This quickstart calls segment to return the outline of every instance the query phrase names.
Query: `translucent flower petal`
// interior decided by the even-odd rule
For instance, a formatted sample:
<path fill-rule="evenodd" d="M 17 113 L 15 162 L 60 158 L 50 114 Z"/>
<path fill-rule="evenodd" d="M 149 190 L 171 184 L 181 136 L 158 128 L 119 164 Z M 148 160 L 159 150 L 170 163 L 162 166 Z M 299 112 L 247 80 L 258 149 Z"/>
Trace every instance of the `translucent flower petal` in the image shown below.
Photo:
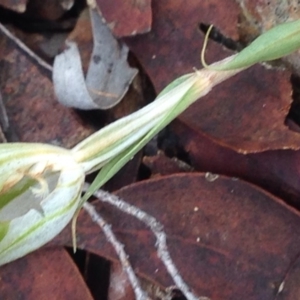
<path fill-rule="evenodd" d="M 8 176 L 2 177 L 2 189 L 0 192 L 0 265 L 1 265 L 23 256 L 45 244 L 53 238 L 69 223 L 79 206 L 83 182 L 84 182 L 84 173 L 82 167 L 74 161 L 70 153 L 66 150 L 56 147 L 38 144 L 35 148 L 31 143 L 29 148 L 23 144 L 21 149 L 17 150 L 16 144 L 10 144 L 10 151 L 17 155 L 8 157 L 7 153 L 6 158 L 10 166 L 9 173 L 11 177 Z M 1 160 L 5 155 L 0 153 L 0 173 L 2 173 L 1 168 Z M 31 156 L 30 149 L 34 149 L 35 156 Z M 21 156 L 27 153 L 27 156 Z"/>

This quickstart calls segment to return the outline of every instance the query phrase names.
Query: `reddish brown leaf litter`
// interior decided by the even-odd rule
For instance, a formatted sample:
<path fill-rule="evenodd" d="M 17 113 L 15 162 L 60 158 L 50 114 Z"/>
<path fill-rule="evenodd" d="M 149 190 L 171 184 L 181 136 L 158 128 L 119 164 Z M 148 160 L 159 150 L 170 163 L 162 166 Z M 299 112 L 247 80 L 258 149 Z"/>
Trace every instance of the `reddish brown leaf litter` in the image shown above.
<path fill-rule="evenodd" d="M 287 272 L 299 257 L 300 241 L 300 222 L 299 213 L 285 205 L 282 201 L 251 185 L 233 178 L 219 177 L 209 181 L 203 173 L 169 176 L 132 185 L 119 191 L 117 195 L 154 216 L 163 224 L 168 237 L 169 250 L 182 276 L 198 295 L 204 295 L 214 299 L 258 299 L 273 300 L 284 277 L 290 288 L 289 292 L 296 291 L 298 284 L 291 284 Z M 147 228 L 135 219 L 120 212 L 111 207 L 98 202 L 96 205 L 99 212 L 110 223 L 121 242 L 125 244 L 125 248 L 138 274 L 167 286 L 173 284 L 157 257 L 152 234 Z M 83 212 L 78 221 L 78 246 L 82 248 L 113 260 L 114 253 L 99 230 Z M 56 239 L 56 243 L 68 239 L 69 231 L 66 231 Z"/>
<path fill-rule="evenodd" d="M 142 34 L 151 31 L 152 19 L 151 0 L 115 0 L 109 1 L 101 0 L 97 0 L 97 3 L 102 14 L 107 23 L 112 30 L 113 34 L 117 37 L 133 36 L 138 34 Z"/>
<path fill-rule="evenodd" d="M 268 70 L 261 66 L 255 66 L 233 78 L 218 86 L 214 89 L 205 97 L 197 102 L 180 116 L 180 120 L 196 131 L 201 131 L 219 144 L 233 149 L 244 154 L 254 152 L 258 152 L 275 149 L 299 149 L 300 145 L 300 135 L 285 126 L 284 121 L 289 111 L 292 100 L 291 97 L 292 92 L 289 80 L 290 73 L 274 70 Z"/>
<path fill-rule="evenodd" d="M 207 24 L 212 24 L 221 29 L 224 34 L 237 40 L 238 36 L 237 26 L 239 11 L 239 7 L 234 0 L 224 1 L 221 2 L 216 0 L 210 1 L 202 1 L 192 0 L 187 4 L 184 0 L 176 1 L 168 0 L 164 1 L 152 0 L 153 18 L 153 23 L 151 32 L 126 39 L 127 44 L 138 58 L 144 68 L 151 79 L 157 91 L 159 91 L 177 77 L 186 73 L 192 72 L 194 67 L 200 68 L 200 53 L 203 42 L 203 35 L 200 31 L 198 26 L 201 22 Z M 220 46 L 212 48 L 210 44 L 210 49 L 207 53 L 208 57 L 208 61 L 213 61 L 230 54 L 229 52 L 222 51 Z"/>
<path fill-rule="evenodd" d="M 290 267 L 287 271 L 283 282 L 282 285 L 283 292 L 279 293 L 275 299 L 273 300 L 295 300 L 299 299 L 300 295 L 299 279 L 300 273 L 300 261 L 299 256 L 298 256 L 295 261 Z"/>
<path fill-rule="evenodd" d="M 166 175 L 172 175 L 170 174 L 189 172 L 193 171 L 193 169 L 189 165 L 182 161 L 174 157 L 172 159 L 166 156 L 165 156 L 163 152 L 159 151 L 156 156 L 146 156 L 143 158 L 143 162 L 147 168 L 148 168 L 151 173 L 151 178 Z"/>
<path fill-rule="evenodd" d="M 290 73 L 272 69 L 266 69 L 261 66 L 257 66 L 240 74 L 217 87 L 208 95 L 196 103 L 179 118 L 191 127 L 204 133 L 220 144 L 234 149 L 239 152 L 244 153 L 258 152 L 273 149 L 300 149 L 300 138 L 298 134 L 289 130 L 284 123 L 292 101 L 291 96 L 292 92 L 289 80 Z M 148 34 L 128 40 L 131 50 L 137 55 L 150 77 L 158 92 L 177 75 L 192 71 L 192 67 L 199 66 L 198 60 L 204 36 L 197 30 L 197 23 L 213 23 L 225 34 L 229 34 L 234 38 L 236 34 L 234 30 L 237 23 L 237 15 L 239 10 L 232 1 L 221 2 L 211 1 L 207 4 L 192 1 L 186 6 L 183 1 L 154 1 L 153 5 L 155 13 L 152 32 Z M 225 55 L 229 55 L 220 46 L 211 42 L 207 51 L 208 61 L 215 61 Z M 231 23 L 227 20 L 231 16 Z"/>
<path fill-rule="evenodd" d="M 273 300 L 283 286 L 276 299 L 298 299 L 298 273 L 300 241 L 299 213 L 288 207 L 276 198 L 253 186 L 237 179 L 197 174 L 184 174 L 157 179 L 129 186 L 116 193 L 127 201 L 140 207 L 154 216 L 165 226 L 170 252 L 183 277 L 199 296 L 207 296 L 213 299 Z M 233 148 L 241 152 L 257 152 L 269 149 L 297 149 L 299 145 L 298 135 L 286 129 L 283 123 L 291 102 L 290 74 L 257 66 L 220 86 L 210 95 L 200 101 L 181 117 L 174 131 L 180 132 L 181 140 L 190 157 L 192 164 L 199 170 L 206 170 L 241 177 L 264 187 L 277 194 L 295 201 L 299 198 L 299 152 L 288 150 L 269 151 L 257 154 L 241 155 L 227 147 Z M 176 77 L 199 67 L 199 55 L 204 36 L 198 29 L 198 23 L 214 23 L 221 32 L 234 39 L 238 39 L 237 21 L 240 9 L 235 1 L 188 1 L 155 1 L 152 6 L 154 13 L 153 30 L 148 34 L 127 39 L 129 45 L 149 75 L 158 91 Z M 50 81 L 41 69 L 35 65 L 11 43 L 3 38 L 1 55 L 3 92 L 12 126 L 21 141 L 41 141 L 64 145 L 69 147 L 90 133 L 91 129 L 82 127 L 81 122 L 73 112 L 55 103 Z M 74 266 L 65 253 L 57 252 L 50 247 L 49 251 L 58 257 L 58 262 L 54 264 L 54 258 L 42 250 L 1 268 L 1 278 L 10 282 L 2 286 L 1 295 L 17 292 L 10 287 L 20 286 L 32 298 L 40 299 L 41 291 L 57 298 L 62 282 L 68 299 L 74 299 L 69 293 L 71 284 L 78 289 L 78 299 L 91 299 L 77 271 L 67 284 L 61 278 L 68 280 L 71 275 L 61 273 L 62 266 L 69 272 Z M 174 284 L 157 257 L 154 235 L 143 224 L 109 206 L 97 203 L 98 210 L 113 227 L 128 253 L 137 273 L 153 282 L 167 287 Z M 118 260 L 112 247 L 86 214 L 82 211 L 78 224 L 78 247 L 115 261 Z M 115 30 L 115 34 L 122 36 L 146 28 L 130 10 L 131 18 L 109 20 L 99 0 L 100 7 L 107 21 Z M 207 53 L 207 61 L 214 61 L 230 54 L 215 43 L 210 42 Z M 123 8 L 128 5 L 141 12 L 144 4 L 148 23 L 150 10 L 149 2 L 137 1 L 119 3 L 118 7 Z M 69 226 L 52 244 L 71 245 Z M 129 177 L 135 178 L 137 166 L 136 162 Z M 46 288 L 42 275 L 49 269 Z M 30 291 L 33 277 L 37 283 Z M 117 278 L 117 273 L 113 271 L 111 280 Z M 127 183 L 125 174 L 120 181 Z"/>
<path fill-rule="evenodd" d="M 0 272 L 1 283 L 0 290 L 1 299 L 35 299 L 44 300 L 49 299 L 70 300 L 91 300 L 93 299 L 82 278 L 76 266 L 71 259 L 68 253 L 63 249 L 47 248 L 49 249 L 42 249 L 12 263 L 1 267 Z"/>
<path fill-rule="evenodd" d="M 299 207 L 299 196 L 300 190 L 299 186 L 300 160 L 300 152 L 291 150 L 266 151 L 261 153 L 256 153 L 244 155 L 230 149 L 222 146 L 218 143 L 213 141 L 199 130 L 195 130 L 188 125 L 180 121 L 177 121 L 172 124 L 172 128 L 176 134 L 179 142 L 188 154 L 191 164 L 199 171 L 207 171 L 219 174 L 224 174 L 230 176 L 238 177 L 258 185 L 287 201 Z"/>
<path fill-rule="evenodd" d="M 16 140 L 27 142 L 46 142 L 67 147 L 71 147 L 92 133 L 93 129 L 83 126 L 82 122 L 75 112 L 57 103 L 54 95 L 52 82 L 45 70 L 29 59 L 27 55 L 17 48 L 15 44 L 8 40 L 6 37 L 2 36 L 1 45 L 0 61 L 2 66 L 1 71 L 3 100 L 4 100 L 12 129 L 16 136 Z"/>
<path fill-rule="evenodd" d="M 117 172 L 115 176 L 107 182 L 103 188 L 107 191 L 114 191 L 120 188 L 133 183 L 136 182 L 138 175 L 141 162 L 142 158 L 142 151 L 141 151 L 135 155 L 132 160 L 129 161 L 121 170 Z"/>

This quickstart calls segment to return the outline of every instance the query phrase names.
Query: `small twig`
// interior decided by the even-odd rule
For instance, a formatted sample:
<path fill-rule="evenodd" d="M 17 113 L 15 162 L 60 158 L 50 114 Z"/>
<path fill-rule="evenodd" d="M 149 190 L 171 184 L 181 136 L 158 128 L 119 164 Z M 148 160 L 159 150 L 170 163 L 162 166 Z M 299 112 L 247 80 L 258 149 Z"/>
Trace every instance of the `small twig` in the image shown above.
<path fill-rule="evenodd" d="M 7 143 L 7 140 L 5 135 L 0 125 L 0 143 Z"/>
<path fill-rule="evenodd" d="M 16 43 L 18 47 L 24 51 L 26 53 L 40 65 L 48 70 L 52 72 L 53 70 L 52 66 L 46 62 L 40 57 L 37 55 L 29 48 L 19 39 L 15 36 L 1 23 L 0 24 L 0 30 L 10 39 Z"/>
<path fill-rule="evenodd" d="M 5 136 L 4 132 L 8 130 L 9 126 L 9 122 L 5 106 L 3 100 L 1 92 L 0 93 L 0 143 L 6 143 L 7 141 L 6 137 Z"/>
<path fill-rule="evenodd" d="M 7 131 L 9 127 L 9 121 L 6 110 L 4 102 L 3 101 L 2 94 L 0 91 L 0 123 L 3 130 L 3 131 Z"/>
<path fill-rule="evenodd" d="M 141 287 L 138 279 L 135 274 L 131 265 L 128 259 L 128 257 L 124 250 L 124 246 L 119 242 L 111 229 L 111 226 L 106 223 L 105 221 L 96 210 L 92 204 L 85 202 L 83 206 L 88 213 L 91 217 L 94 222 L 98 224 L 103 231 L 107 239 L 113 246 L 120 260 L 121 264 L 128 276 L 130 282 L 132 286 L 137 300 L 150 300 L 145 291 Z"/>
<path fill-rule="evenodd" d="M 185 296 L 189 300 L 208 300 L 208 297 L 199 297 L 193 294 L 193 293 L 189 287 L 184 281 L 181 276 L 177 268 L 173 262 L 170 256 L 167 246 L 166 239 L 166 235 L 163 229 L 162 224 L 158 222 L 155 218 L 143 211 L 136 207 L 129 204 L 118 197 L 102 190 L 99 190 L 93 194 L 101 201 L 108 203 L 116 207 L 122 211 L 135 217 L 146 224 L 152 231 L 156 237 L 157 241 L 156 244 L 158 251 L 158 255 L 161 260 L 165 266 L 168 272 L 177 286 Z M 89 185 L 85 183 L 84 190 L 88 189 Z"/>

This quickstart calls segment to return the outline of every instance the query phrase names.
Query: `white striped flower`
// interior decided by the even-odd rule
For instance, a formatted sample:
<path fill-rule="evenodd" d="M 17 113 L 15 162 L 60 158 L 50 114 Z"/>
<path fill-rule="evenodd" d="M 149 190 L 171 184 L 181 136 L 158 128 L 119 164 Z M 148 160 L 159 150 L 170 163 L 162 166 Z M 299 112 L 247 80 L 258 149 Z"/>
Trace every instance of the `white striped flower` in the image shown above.
<path fill-rule="evenodd" d="M 62 148 L 41 144 L 19 143 L 14 143 L 10 144 L 1 144 L 0 149 L 0 185 L 1 189 L 0 196 L 0 265 L 6 263 L 22 256 L 42 246 L 58 234 L 69 222 L 78 208 L 81 196 L 81 191 L 84 180 L 84 173 L 82 168 L 79 164 L 75 162 L 69 151 Z"/>

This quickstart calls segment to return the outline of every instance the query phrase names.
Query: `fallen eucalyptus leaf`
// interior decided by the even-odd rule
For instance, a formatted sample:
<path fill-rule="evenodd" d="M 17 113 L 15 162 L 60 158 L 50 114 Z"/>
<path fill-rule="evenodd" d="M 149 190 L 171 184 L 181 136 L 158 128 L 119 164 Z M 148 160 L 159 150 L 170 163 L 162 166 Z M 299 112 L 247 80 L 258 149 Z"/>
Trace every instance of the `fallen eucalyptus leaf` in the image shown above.
<path fill-rule="evenodd" d="M 113 36 L 106 24 L 102 21 L 99 13 L 95 10 L 90 10 L 93 32 L 94 45 L 87 75 L 85 80 L 82 69 L 79 51 L 76 44 L 72 42 L 67 42 L 68 48 L 62 53 L 56 56 L 53 69 L 53 79 L 55 92 L 59 102 L 66 106 L 85 110 L 94 109 L 108 109 L 119 103 L 127 91 L 131 82 L 137 73 L 136 69 L 130 68 L 127 62 L 128 50 L 126 45 L 118 42 Z"/>
<path fill-rule="evenodd" d="M 76 43 L 67 41 L 66 43 L 68 47 L 64 52 L 56 56 L 54 63 L 53 70 L 53 80 L 55 93 L 58 100 L 63 105 L 68 107 L 72 107 L 84 110 L 97 109 L 98 107 L 93 101 L 88 91 L 83 74 L 79 51 Z"/>

